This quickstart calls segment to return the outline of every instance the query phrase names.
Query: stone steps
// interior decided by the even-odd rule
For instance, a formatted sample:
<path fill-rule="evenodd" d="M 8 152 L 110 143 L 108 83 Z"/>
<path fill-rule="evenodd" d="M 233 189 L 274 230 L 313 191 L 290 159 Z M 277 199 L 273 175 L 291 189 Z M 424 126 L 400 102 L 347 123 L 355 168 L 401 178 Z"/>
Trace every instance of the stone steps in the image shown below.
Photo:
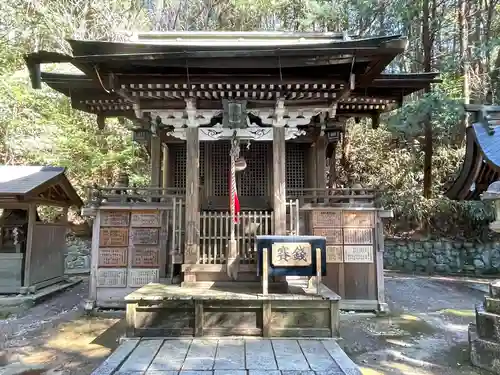
<path fill-rule="evenodd" d="M 471 324 L 469 326 L 469 333 L 470 355 L 471 361 L 474 366 L 493 372 L 495 374 L 500 374 L 500 344 L 496 342 L 483 339 L 478 336 L 475 325 Z"/>
<path fill-rule="evenodd" d="M 471 362 L 475 366 L 490 371 L 495 374 L 500 375 L 500 281 L 495 281 L 489 285 L 489 295 L 485 297 L 484 303 L 476 305 L 476 324 L 470 324 L 468 330 Z"/>
<path fill-rule="evenodd" d="M 480 338 L 493 341 L 500 342 L 500 315 L 492 313 L 485 311 L 483 303 L 476 306 L 476 321 L 477 333 Z"/>

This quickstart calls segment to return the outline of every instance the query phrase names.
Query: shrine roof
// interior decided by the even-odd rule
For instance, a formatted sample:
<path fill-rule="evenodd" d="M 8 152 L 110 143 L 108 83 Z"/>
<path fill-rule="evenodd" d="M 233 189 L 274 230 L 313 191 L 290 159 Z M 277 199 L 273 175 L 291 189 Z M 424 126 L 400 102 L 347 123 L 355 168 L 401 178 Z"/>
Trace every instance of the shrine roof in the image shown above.
<path fill-rule="evenodd" d="M 37 199 L 51 187 L 56 187 L 57 193 L 53 200 L 70 205 L 74 205 L 79 207 L 83 205 L 83 202 L 65 175 L 65 168 L 61 167 L 43 166 L 22 166 L 0 165 L 0 199 L 3 200 L 7 197 L 11 197 L 15 199 L 29 202 L 30 200 Z"/>
<path fill-rule="evenodd" d="M 480 199 L 480 195 L 487 190 L 488 186 L 500 178 L 500 107 L 471 105 L 465 108 L 470 112 L 475 112 L 476 117 L 475 122 L 466 129 L 466 152 L 461 169 L 457 177 L 449 187 L 446 193 L 447 197 L 454 200 L 475 200 Z"/>
<path fill-rule="evenodd" d="M 213 33 L 166 33 L 143 35 L 126 42 L 113 42 L 86 40 L 68 40 L 72 50 L 72 56 L 48 51 L 40 51 L 25 56 L 33 80 L 37 79 L 40 64 L 46 63 L 69 62 L 89 76 L 122 75 L 202 74 L 206 76 L 220 74 L 248 75 L 257 74 L 271 74 L 294 79 L 300 76 L 308 78 L 314 77 L 326 79 L 339 76 L 348 79 L 351 73 L 356 74 L 358 84 L 365 85 L 382 72 L 394 58 L 405 50 L 408 41 L 399 35 L 364 38 L 342 38 L 337 34 L 249 33 Z"/>
<path fill-rule="evenodd" d="M 27 55 L 26 60 L 33 86 L 39 88 L 43 81 L 52 88 L 70 97 L 74 108 L 106 117 L 121 116 L 135 118 L 134 107 L 144 111 L 155 109 L 179 109 L 185 107 L 184 99 L 195 98 L 199 109 L 220 109 L 222 99 L 245 100 L 248 108 L 274 107 L 277 99 L 285 100 L 287 106 L 328 108 L 333 103 L 338 103 L 337 114 L 345 116 L 369 115 L 390 110 L 401 104 L 403 97 L 437 82 L 437 74 L 382 74 L 387 65 L 406 48 L 407 40 L 399 35 L 359 38 L 336 33 L 224 32 L 170 32 L 136 34 L 124 42 L 69 40 L 72 50 L 71 56 L 43 50 Z M 84 74 L 76 75 L 41 72 L 41 65 L 45 63 L 70 63 Z"/>

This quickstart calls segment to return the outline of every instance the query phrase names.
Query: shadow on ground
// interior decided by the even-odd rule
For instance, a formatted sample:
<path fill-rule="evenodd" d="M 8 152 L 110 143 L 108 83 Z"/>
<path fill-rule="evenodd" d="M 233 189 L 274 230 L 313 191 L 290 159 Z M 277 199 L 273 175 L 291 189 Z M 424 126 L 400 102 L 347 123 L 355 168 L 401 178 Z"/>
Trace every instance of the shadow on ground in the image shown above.
<path fill-rule="evenodd" d="M 372 315 L 343 314 L 341 324 L 341 339 L 339 343 L 350 357 L 361 366 L 364 375 L 482 375 L 486 373 L 470 367 L 467 340 L 467 325 L 474 320 L 474 305 L 482 301 L 484 293 L 473 289 L 453 279 L 439 279 L 419 276 L 389 275 L 386 279 L 386 296 L 391 309 L 391 314 L 379 317 Z M 11 362 L 20 360 L 28 364 L 44 364 L 53 369 L 52 374 L 65 375 L 88 375 L 117 347 L 119 338 L 123 335 L 125 328 L 123 319 L 103 316 L 87 317 L 81 309 L 80 302 L 86 295 L 88 284 L 84 283 L 54 298 L 43 305 L 36 306 L 24 315 L 10 316 L 0 321 L 0 348 L 7 349 Z"/>
<path fill-rule="evenodd" d="M 468 344 L 467 328 L 469 323 L 474 321 L 474 305 L 482 301 L 483 293 L 455 280 L 436 279 L 416 276 L 394 275 L 386 278 L 386 296 L 392 312 L 386 316 L 363 316 L 348 314 L 342 315 L 340 344 L 346 352 L 362 369 L 364 375 L 482 375 L 487 373 L 470 366 Z"/>

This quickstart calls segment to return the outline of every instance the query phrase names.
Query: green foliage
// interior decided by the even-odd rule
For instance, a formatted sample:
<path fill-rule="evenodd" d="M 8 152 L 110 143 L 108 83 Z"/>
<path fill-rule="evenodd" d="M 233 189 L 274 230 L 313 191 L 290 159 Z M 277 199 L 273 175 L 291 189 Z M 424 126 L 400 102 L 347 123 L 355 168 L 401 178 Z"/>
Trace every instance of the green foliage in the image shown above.
<path fill-rule="evenodd" d="M 27 78 L 5 77 L 1 79 L 0 92 L 0 129 L 0 163 L 17 164 L 46 164 L 66 167 L 70 178 L 82 195 L 85 186 L 95 183 L 102 185 L 108 185 L 115 181 L 118 174 L 122 171 L 130 172 L 132 182 L 143 184 L 148 173 L 147 156 L 142 148 L 133 143 L 130 131 L 116 121 L 109 121 L 104 131 L 97 130 L 95 117 L 73 110 L 68 99 L 56 94 L 49 87 L 39 91 L 31 90 Z"/>

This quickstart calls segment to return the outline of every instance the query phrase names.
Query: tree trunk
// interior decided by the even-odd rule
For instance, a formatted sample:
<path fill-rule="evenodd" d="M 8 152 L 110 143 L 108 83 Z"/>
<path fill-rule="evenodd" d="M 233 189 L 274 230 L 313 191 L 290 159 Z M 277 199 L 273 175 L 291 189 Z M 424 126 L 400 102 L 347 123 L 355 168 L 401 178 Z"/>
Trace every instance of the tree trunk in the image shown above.
<path fill-rule="evenodd" d="M 425 139 L 424 144 L 424 179 L 423 194 L 424 198 L 431 198 L 432 192 L 432 166 L 433 144 L 433 136 L 430 111 L 424 121 L 424 135 Z M 423 0 L 422 25 L 422 37 L 424 69 L 425 72 L 431 72 L 432 50 L 433 42 L 430 27 L 431 20 L 430 1 L 428 0 Z M 433 2 L 432 14 L 435 15 L 436 4 Z M 426 89 L 426 93 L 430 93 L 430 88 Z"/>

